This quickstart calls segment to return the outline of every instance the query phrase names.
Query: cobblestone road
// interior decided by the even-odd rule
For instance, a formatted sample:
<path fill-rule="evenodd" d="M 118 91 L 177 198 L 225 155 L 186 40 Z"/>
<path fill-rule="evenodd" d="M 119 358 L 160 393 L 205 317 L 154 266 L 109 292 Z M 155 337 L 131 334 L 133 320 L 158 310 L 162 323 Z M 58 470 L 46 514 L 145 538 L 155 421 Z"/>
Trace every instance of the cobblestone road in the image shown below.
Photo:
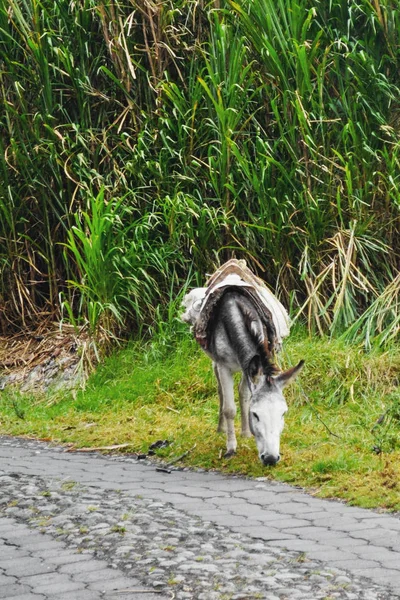
<path fill-rule="evenodd" d="M 157 471 L 156 465 L 131 458 L 72 453 L 43 443 L 0 436 L 0 598 L 18 600 L 95 600 L 105 598 L 109 600 L 253 600 L 331 600 L 335 599 L 390 600 L 400 597 L 400 519 L 396 516 L 350 507 L 338 502 L 320 500 L 284 484 L 187 470 Z"/>

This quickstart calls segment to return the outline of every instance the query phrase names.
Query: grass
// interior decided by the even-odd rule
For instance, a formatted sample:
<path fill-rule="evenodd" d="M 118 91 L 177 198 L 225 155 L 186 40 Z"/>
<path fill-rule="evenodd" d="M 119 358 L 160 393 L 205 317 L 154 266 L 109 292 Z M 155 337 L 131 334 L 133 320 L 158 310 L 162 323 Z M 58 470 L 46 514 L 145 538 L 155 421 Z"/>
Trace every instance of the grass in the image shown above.
<path fill-rule="evenodd" d="M 169 440 L 172 444 L 156 451 L 156 457 L 168 462 L 191 450 L 178 464 L 256 477 L 268 477 L 302 486 L 319 497 L 338 497 L 354 505 L 400 511 L 399 483 L 400 479 L 400 396 L 397 379 L 400 368 L 400 358 L 395 349 L 368 353 L 358 346 L 350 346 L 339 340 L 309 338 L 303 331 L 292 335 L 281 356 L 281 367 L 294 364 L 301 358 L 306 359 L 306 366 L 300 378 L 286 391 L 289 407 L 281 443 L 282 460 L 275 468 L 265 468 L 259 463 L 254 440 L 238 438 L 238 454 L 230 460 L 224 458 L 225 436 L 217 434 L 218 400 L 210 362 L 190 338 L 183 338 L 168 350 L 158 354 L 149 351 L 148 346 L 132 345 L 108 358 L 90 379 L 85 390 L 65 397 L 32 398 L 19 396 L 11 392 L 2 392 L 0 398 L 0 432 L 9 434 L 33 436 L 52 441 L 71 444 L 77 448 L 129 444 L 123 451 L 145 453 L 156 440 Z"/>

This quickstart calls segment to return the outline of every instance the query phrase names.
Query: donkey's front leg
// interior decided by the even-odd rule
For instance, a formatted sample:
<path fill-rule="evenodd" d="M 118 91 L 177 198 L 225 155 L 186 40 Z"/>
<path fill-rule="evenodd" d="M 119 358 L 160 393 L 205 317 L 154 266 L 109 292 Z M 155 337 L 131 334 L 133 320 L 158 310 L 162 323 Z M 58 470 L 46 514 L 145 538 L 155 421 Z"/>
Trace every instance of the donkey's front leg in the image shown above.
<path fill-rule="evenodd" d="M 234 426 L 234 421 L 236 413 L 236 408 L 234 398 L 234 383 L 233 376 L 229 369 L 224 366 L 217 365 L 218 375 L 218 379 L 222 393 L 223 403 L 223 414 L 226 422 L 227 444 L 227 451 L 224 457 L 229 457 L 236 453 L 237 444 Z"/>
<path fill-rule="evenodd" d="M 217 364 L 213 362 L 213 367 L 214 373 L 216 377 L 218 386 L 219 406 L 219 417 L 217 431 L 219 433 L 226 433 L 226 423 L 223 411 L 223 396 L 221 384 L 219 377 Z"/>
<path fill-rule="evenodd" d="M 239 397 L 241 412 L 241 433 L 242 437 L 251 437 L 251 433 L 249 425 L 249 410 L 251 393 L 244 375 L 243 374 L 239 386 Z"/>

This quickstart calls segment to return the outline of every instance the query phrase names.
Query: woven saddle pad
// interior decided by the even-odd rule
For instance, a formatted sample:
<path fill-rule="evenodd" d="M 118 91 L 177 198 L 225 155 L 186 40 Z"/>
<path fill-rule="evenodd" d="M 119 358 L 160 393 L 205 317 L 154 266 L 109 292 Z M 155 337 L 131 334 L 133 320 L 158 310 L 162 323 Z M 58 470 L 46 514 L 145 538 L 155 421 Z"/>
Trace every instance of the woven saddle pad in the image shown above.
<path fill-rule="evenodd" d="M 219 301 L 227 291 L 235 290 L 251 300 L 263 324 L 268 344 L 268 350 L 271 355 L 281 348 L 282 340 L 289 335 L 290 325 L 288 314 L 283 306 L 262 280 L 254 275 L 247 266 L 245 260 L 231 259 L 220 267 L 206 282 L 206 293 L 196 321 L 193 328 L 194 336 L 203 349 L 208 349 L 213 321 Z"/>

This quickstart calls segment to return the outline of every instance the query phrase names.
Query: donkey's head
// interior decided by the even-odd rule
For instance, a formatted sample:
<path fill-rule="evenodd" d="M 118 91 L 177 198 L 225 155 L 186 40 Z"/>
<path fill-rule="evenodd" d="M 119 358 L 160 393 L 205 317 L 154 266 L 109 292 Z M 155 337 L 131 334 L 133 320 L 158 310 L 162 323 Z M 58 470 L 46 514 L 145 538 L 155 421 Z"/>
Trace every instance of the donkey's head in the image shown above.
<path fill-rule="evenodd" d="M 300 361 L 297 366 L 276 375 L 267 372 L 262 367 L 260 358 L 257 354 L 251 361 L 246 373 L 247 380 L 250 388 L 251 394 L 249 417 L 250 430 L 255 437 L 260 460 L 265 465 L 275 465 L 280 459 L 280 438 L 284 425 L 284 415 L 288 408 L 282 392 L 285 386 L 294 380 L 303 367 L 304 361 Z"/>

